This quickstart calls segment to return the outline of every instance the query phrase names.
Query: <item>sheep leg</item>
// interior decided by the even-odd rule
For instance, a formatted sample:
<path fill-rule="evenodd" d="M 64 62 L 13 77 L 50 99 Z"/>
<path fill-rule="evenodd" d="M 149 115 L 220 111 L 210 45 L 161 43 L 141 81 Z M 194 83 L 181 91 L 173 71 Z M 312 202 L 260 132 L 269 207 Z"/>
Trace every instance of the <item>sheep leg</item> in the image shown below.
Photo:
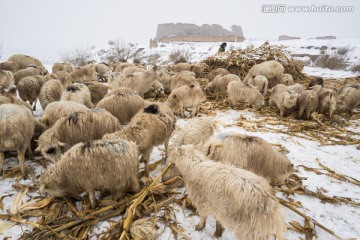
<path fill-rule="evenodd" d="M 184 109 L 183 104 L 181 103 L 179 103 L 180 116 L 183 118 L 185 118 Z"/>
<path fill-rule="evenodd" d="M 0 175 L 3 175 L 3 170 L 4 156 L 4 152 L 0 152 Z"/>
<path fill-rule="evenodd" d="M 140 188 L 139 181 L 137 177 L 136 176 L 132 176 L 130 179 L 129 188 L 130 191 L 135 193 L 139 192 Z"/>
<path fill-rule="evenodd" d="M 149 167 L 148 163 L 150 156 L 151 153 L 153 148 L 150 148 L 148 151 L 143 154 L 140 160 L 142 162 L 144 162 L 144 174 L 145 176 L 149 176 Z"/>
<path fill-rule="evenodd" d="M 219 238 L 221 237 L 224 231 L 224 229 L 219 221 L 216 221 L 216 230 L 214 234 L 214 237 Z"/>
<path fill-rule="evenodd" d="M 164 144 L 165 148 L 165 156 L 162 160 L 162 165 L 165 165 L 166 163 L 166 161 L 168 157 L 168 149 L 170 138 L 168 138 L 165 142 Z"/>
<path fill-rule="evenodd" d="M 90 205 L 93 210 L 96 206 L 96 203 L 95 194 L 93 190 L 88 190 L 90 191 L 87 191 L 89 196 L 90 204 Z"/>
<path fill-rule="evenodd" d="M 300 119 L 303 114 L 304 110 L 304 107 L 300 107 L 297 118 Z"/>
<path fill-rule="evenodd" d="M 25 156 L 26 148 L 20 148 L 17 152 L 18 159 L 19 161 L 20 169 L 24 178 L 26 176 L 25 161 Z"/>
<path fill-rule="evenodd" d="M 306 119 L 309 120 L 310 118 L 311 113 L 310 109 L 307 109 L 306 112 Z"/>
<path fill-rule="evenodd" d="M 34 157 L 31 147 L 31 141 L 30 141 L 27 147 L 27 150 L 28 158 L 32 160 L 34 159 Z"/>
<path fill-rule="evenodd" d="M 198 231 L 199 231 L 203 230 L 206 224 L 206 220 L 207 216 L 202 215 L 198 216 L 200 217 L 200 221 L 199 222 L 196 226 L 195 230 Z"/>
<path fill-rule="evenodd" d="M 284 115 L 284 108 L 280 108 L 280 116 L 283 117 Z"/>

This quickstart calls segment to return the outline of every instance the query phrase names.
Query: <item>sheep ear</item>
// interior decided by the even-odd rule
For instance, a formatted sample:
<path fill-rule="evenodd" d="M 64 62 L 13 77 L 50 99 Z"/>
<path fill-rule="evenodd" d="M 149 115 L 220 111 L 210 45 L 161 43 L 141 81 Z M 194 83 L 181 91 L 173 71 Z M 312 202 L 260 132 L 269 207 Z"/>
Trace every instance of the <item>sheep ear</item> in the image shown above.
<path fill-rule="evenodd" d="M 41 152 L 40 148 L 38 147 L 33 151 L 37 152 Z"/>
<path fill-rule="evenodd" d="M 58 145 L 61 147 L 64 147 L 66 144 L 62 142 L 58 141 Z"/>

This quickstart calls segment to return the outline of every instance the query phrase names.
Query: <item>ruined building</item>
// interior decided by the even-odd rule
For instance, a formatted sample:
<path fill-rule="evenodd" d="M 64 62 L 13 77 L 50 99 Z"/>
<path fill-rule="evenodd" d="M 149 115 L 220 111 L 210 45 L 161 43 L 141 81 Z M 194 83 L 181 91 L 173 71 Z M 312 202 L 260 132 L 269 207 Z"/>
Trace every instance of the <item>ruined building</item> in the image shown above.
<path fill-rule="evenodd" d="M 208 25 L 210 24 L 205 24 L 198 26 L 194 24 L 175 23 L 168 23 L 164 24 L 158 24 L 156 36 L 154 39 L 150 39 L 150 47 L 156 47 L 158 42 L 166 43 L 173 42 L 239 42 L 244 41 L 243 33 L 241 26 L 234 25 L 230 28 L 231 30 L 224 29 L 221 25 L 216 24 Z"/>

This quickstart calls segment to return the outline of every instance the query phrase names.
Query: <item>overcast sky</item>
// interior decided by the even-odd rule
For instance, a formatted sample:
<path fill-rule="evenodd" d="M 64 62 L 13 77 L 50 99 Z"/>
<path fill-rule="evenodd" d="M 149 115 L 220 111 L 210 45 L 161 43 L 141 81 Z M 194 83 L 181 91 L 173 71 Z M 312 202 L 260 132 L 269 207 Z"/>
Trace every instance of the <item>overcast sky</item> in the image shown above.
<path fill-rule="evenodd" d="M 99 47 L 107 45 L 107 41 L 111 39 L 119 39 L 129 42 L 142 44 L 147 43 L 156 35 L 157 24 L 164 23 L 193 23 L 198 25 L 205 24 L 219 24 L 228 29 L 232 25 L 241 25 L 245 38 L 250 38 L 274 40 L 283 34 L 305 38 L 328 35 L 333 35 L 339 38 L 360 38 L 360 31 L 358 25 L 360 21 L 360 0 L 301 0 L 250 0 L 246 1 L 234 0 L 129 0 L 0 0 L 0 20 L 1 24 L 0 45 L 5 53 L 20 51 L 30 52 L 39 50 L 46 51 L 57 51 L 72 50 L 77 47 L 95 46 Z M 351 13 L 288 13 L 262 13 L 261 9 L 264 4 L 270 4 L 303 5 L 354 6 L 355 10 Z"/>

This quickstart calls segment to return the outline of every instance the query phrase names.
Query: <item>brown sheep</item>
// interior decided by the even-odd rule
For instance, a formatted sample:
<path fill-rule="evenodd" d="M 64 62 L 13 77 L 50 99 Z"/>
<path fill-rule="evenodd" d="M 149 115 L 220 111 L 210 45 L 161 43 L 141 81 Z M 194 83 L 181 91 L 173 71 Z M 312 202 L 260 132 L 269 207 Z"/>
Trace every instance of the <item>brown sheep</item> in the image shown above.
<path fill-rule="evenodd" d="M 185 85 L 178 88 L 174 89 L 168 97 L 168 101 L 172 109 L 176 109 L 176 108 L 180 110 L 180 115 L 181 117 L 185 117 L 184 110 L 186 108 L 192 108 L 191 117 L 197 116 L 199 112 L 201 103 L 206 101 L 206 97 L 200 86 L 196 84 L 192 84 L 188 85 Z"/>
<path fill-rule="evenodd" d="M 15 62 L 11 61 L 7 61 L 0 63 L 0 70 L 2 70 L 11 71 L 13 74 L 19 70 L 20 70 L 20 69 L 19 65 Z"/>
<path fill-rule="evenodd" d="M 120 198 L 128 190 L 136 192 L 139 190 L 139 182 L 136 176 L 138 169 L 138 155 L 135 143 L 119 139 L 120 140 L 103 140 L 91 141 L 78 144 L 65 153 L 63 157 L 55 165 L 40 176 L 40 193 L 45 193 L 53 197 L 62 197 L 69 194 L 72 195 L 80 194 L 84 191 L 88 193 L 90 202 L 93 209 L 96 205 L 95 191 L 108 191 Z"/>
<path fill-rule="evenodd" d="M 64 87 L 65 88 L 66 88 L 74 83 L 70 77 L 70 73 L 67 72 L 63 70 L 62 71 L 58 71 L 55 75 L 54 79 L 59 79 L 62 84 Z"/>
<path fill-rule="evenodd" d="M 35 151 L 41 152 L 44 157 L 54 162 L 58 161 L 63 153 L 79 142 L 83 142 L 91 140 L 101 139 L 104 134 L 114 132 L 120 130 L 122 127 L 118 120 L 108 112 L 102 109 L 93 109 L 89 111 L 74 112 L 70 115 L 63 117 L 56 121 L 54 125 L 43 133 L 39 138 L 38 143 L 38 147 Z"/>
<path fill-rule="evenodd" d="M 91 101 L 91 96 L 90 92 L 88 88 L 85 84 L 81 83 L 75 83 L 71 85 L 62 93 L 60 100 L 63 101 L 73 101 L 78 103 L 83 104 L 89 108 L 93 108 L 95 106 L 94 105 Z"/>
<path fill-rule="evenodd" d="M 148 163 L 153 147 L 163 144 L 165 145 L 165 159 L 168 155 L 168 145 L 171 135 L 175 128 L 175 117 L 166 113 L 173 112 L 164 104 L 151 104 L 142 111 L 135 115 L 127 127 L 120 131 L 110 134 L 105 135 L 102 139 L 122 139 L 130 141 L 133 141 L 137 144 L 139 153 L 142 155 L 140 161 L 144 162 L 145 166 L 144 171 L 145 176 L 149 176 L 149 167 Z"/>
<path fill-rule="evenodd" d="M 298 99 L 297 104 L 297 108 L 299 109 L 298 116 L 296 117 L 301 118 L 305 110 L 305 119 L 309 120 L 311 115 L 314 111 L 316 111 L 318 104 L 318 95 L 315 91 L 311 90 L 305 90 L 300 96 Z"/>
<path fill-rule="evenodd" d="M 4 95 L 9 96 L 9 95 L 16 96 L 16 88 L 14 80 L 14 77 L 11 71 L 0 70 L 0 95 Z"/>
<path fill-rule="evenodd" d="M 44 83 L 40 90 L 39 96 L 39 100 L 43 110 L 45 110 L 48 104 L 60 100 L 62 92 L 64 91 L 64 87 L 60 81 L 61 80 L 54 79 L 52 80 L 50 80 Z"/>
<path fill-rule="evenodd" d="M 307 89 L 310 90 L 308 89 L 312 89 L 313 86 L 318 85 L 324 86 L 324 82 L 323 78 L 319 77 L 314 77 L 316 78 L 311 79 L 311 81 L 310 81 Z"/>
<path fill-rule="evenodd" d="M 165 93 L 169 94 L 171 91 L 171 83 L 175 76 L 175 73 L 173 72 L 168 71 L 165 69 L 161 69 L 160 71 L 159 69 L 157 73 L 158 77 L 158 81 L 163 85 L 164 91 Z"/>
<path fill-rule="evenodd" d="M 209 139 L 202 147 L 202 152 L 209 158 L 213 160 L 234 165 L 240 168 L 248 170 L 258 175 L 263 177 L 273 184 L 278 184 L 284 182 L 293 172 L 293 165 L 286 156 L 278 152 L 272 148 L 271 144 L 261 138 L 257 137 L 234 133 L 220 133 Z"/>
<path fill-rule="evenodd" d="M 144 99 L 134 91 L 130 89 L 126 88 L 116 88 L 106 95 L 96 106 L 98 108 L 102 108 L 107 110 L 113 115 L 119 119 L 120 123 L 124 125 L 129 123 L 133 116 L 138 113 L 138 111 L 144 107 Z"/>
<path fill-rule="evenodd" d="M 281 77 L 284 72 L 284 67 L 279 62 L 275 61 L 268 61 L 256 65 L 251 68 L 248 73 L 245 77 L 243 81 L 247 84 L 249 79 L 258 75 L 262 75 L 266 77 L 268 81 L 268 87 L 271 88 L 275 86 L 279 82 Z"/>
<path fill-rule="evenodd" d="M 209 82 L 210 82 L 217 76 L 222 74 L 223 75 L 230 74 L 230 73 L 227 69 L 223 68 L 218 68 L 213 70 L 209 73 L 208 78 Z"/>
<path fill-rule="evenodd" d="M 42 76 L 29 76 L 21 79 L 18 84 L 17 87 L 20 98 L 24 101 L 29 101 L 29 102 L 35 112 L 36 108 L 36 103 L 42 86 L 46 80 L 47 79 Z"/>
<path fill-rule="evenodd" d="M 95 81 L 97 80 L 95 68 L 95 65 L 93 64 L 87 64 L 89 65 L 82 66 L 76 69 L 70 73 L 70 78 L 72 82 L 82 83 L 86 82 Z"/>
<path fill-rule="evenodd" d="M 27 149 L 31 159 L 33 157 L 30 145 L 30 142 L 35 130 L 35 119 L 30 110 L 22 106 L 14 104 L 1 104 L 0 107 L 0 172 L 2 175 L 3 171 L 4 155 L 5 151 L 16 150 L 22 175 L 25 176 L 25 153 Z"/>
<path fill-rule="evenodd" d="M 30 66 L 25 69 L 22 69 L 18 71 L 14 74 L 15 85 L 17 85 L 20 80 L 25 77 L 29 76 L 42 75 L 46 75 L 46 72 L 42 71 L 42 70 L 32 66 Z"/>
<path fill-rule="evenodd" d="M 200 220 L 195 229 L 199 231 L 205 227 L 207 215 L 212 215 L 216 220 L 216 226 L 215 237 L 221 237 L 223 230 L 222 225 L 234 233 L 237 239 L 247 239 L 266 240 L 272 238 L 281 239 L 286 228 L 282 209 L 271 186 L 262 177 L 258 176 L 247 170 L 236 168 L 230 165 L 212 161 L 194 148 L 194 146 L 186 145 L 187 146 L 178 147 L 171 151 L 169 157 L 169 161 L 174 163 L 183 177 L 189 197 L 192 203 L 196 207 Z"/>
<path fill-rule="evenodd" d="M 228 84 L 227 92 L 228 98 L 230 102 L 232 107 L 234 107 L 240 103 L 244 103 L 246 105 L 244 106 L 251 105 L 256 107 L 254 108 L 260 109 L 263 104 L 264 98 L 256 88 L 249 84 L 246 84 L 240 81 L 233 81 Z"/>
<path fill-rule="evenodd" d="M 0 105 L 3 104 L 9 103 L 18 105 L 23 106 L 27 108 L 32 111 L 32 107 L 26 102 L 25 102 L 18 98 L 14 96 L 8 95 L 10 96 L 6 96 L 0 95 Z"/>
<path fill-rule="evenodd" d="M 201 77 L 199 76 L 203 73 L 207 66 L 205 63 L 192 64 L 188 63 L 178 63 L 173 66 L 173 70 L 176 72 L 186 71 L 190 71 L 194 72 L 197 77 Z"/>
<path fill-rule="evenodd" d="M 63 101 L 57 101 L 49 104 L 48 103 L 49 108 L 47 108 L 44 110 L 42 115 L 40 121 L 46 128 L 49 128 L 54 125 L 57 120 L 63 117 L 65 117 L 75 112 L 77 112 L 90 111 L 87 107 L 82 104 L 76 103 L 77 102 Z"/>
<path fill-rule="evenodd" d="M 109 88 L 109 86 L 99 82 L 85 82 L 84 84 L 87 86 L 90 92 L 91 98 L 91 102 L 95 105 L 97 105 L 99 101 L 103 99 L 108 92 Z"/>
<path fill-rule="evenodd" d="M 35 67 L 43 72 L 43 75 L 47 74 L 48 72 L 44 66 L 42 64 L 37 58 L 21 54 L 16 54 L 9 57 L 8 61 L 12 61 L 16 63 L 19 67 L 21 69 L 25 69 L 29 67 L 30 65 Z M 37 75 L 41 75 L 39 74 L 34 74 Z"/>
<path fill-rule="evenodd" d="M 75 70 L 75 65 L 71 63 L 54 63 L 54 65 L 52 67 L 52 73 L 56 74 L 61 71 L 64 71 L 70 74 L 72 72 Z"/>

